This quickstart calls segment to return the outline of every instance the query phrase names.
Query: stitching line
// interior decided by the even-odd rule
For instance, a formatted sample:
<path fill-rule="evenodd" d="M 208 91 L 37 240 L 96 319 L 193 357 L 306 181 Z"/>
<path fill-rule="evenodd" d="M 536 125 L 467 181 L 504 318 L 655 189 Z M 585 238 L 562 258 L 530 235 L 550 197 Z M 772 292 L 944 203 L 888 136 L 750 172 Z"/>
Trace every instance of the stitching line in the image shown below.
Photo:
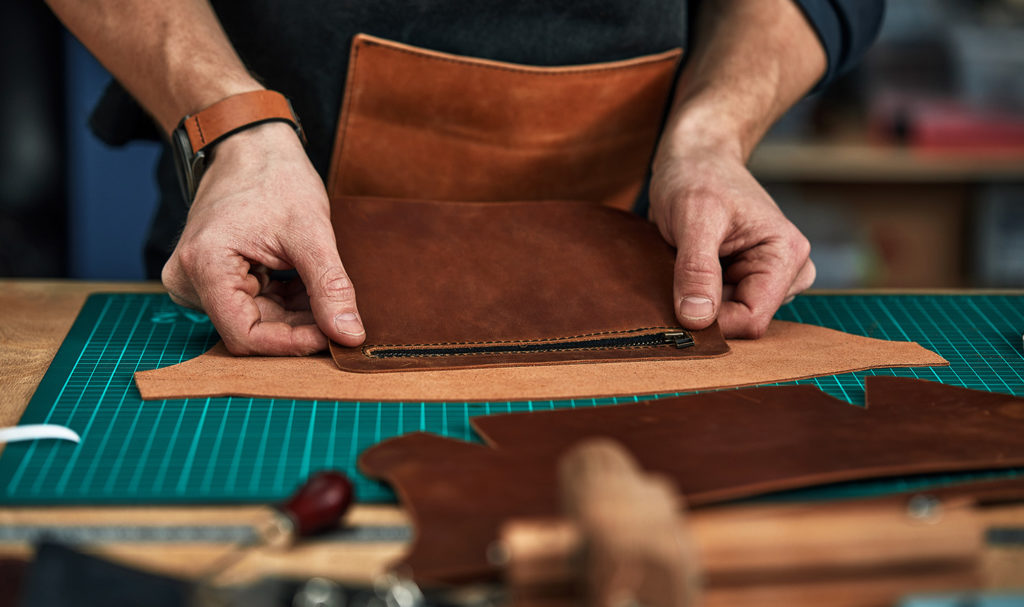
<path fill-rule="evenodd" d="M 561 76 L 607 72 L 677 61 L 679 57 L 677 53 L 666 57 L 639 62 L 629 63 L 630 60 L 623 60 L 623 65 L 579 69 L 575 69 L 571 66 L 564 70 L 565 66 L 536 66 L 531 68 L 523 67 L 515 67 L 500 65 L 482 64 L 470 59 L 461 59 L 427 54 L 403 48 L 396 48 L 368 40 L 365 45 L 378 47 L 386 52 L 398 52 L 411 55 L 420 58 L 478 68 L 542 76 Z"/>
<path fill-rule="evenodd" d="M 522 339 L 487 341 L 473 341 L 406 344 L 373 344 L 364 348 L 391 348 L 404 347 L 408 348 L 438 346 L 467 346 L 513 344 L 520 343 L 526 344 L 550 342 L 555 343 L 575 339 L 612 335 L 628 335 L 646 331 L 669 330 L 689 331 L 681 327 L 675 326 L 656 326 L 625 330 L 614 330 L 554 338 Z"/>
<path fill-rule="evenodd" d="M 443 346 L 451 346 L 455 347 L 466 346 L 470 347 L 495 345 L 549 343 L 555 346 L 560 342 L 584 338 L 618 335 L 626 336 L 649 331 L 684 331 L 691 334 L 693 333 L 677 326 L 654 326 L 622 331 L 609 331 L 590 333 L 557 338 L 545 338 L 526 340 L 506 340 L 463 342 L 444 342 L 409 344 L 377 344 L 361 347 L 363 355 L 372 358 L 393 358 L 389 356 L 380 356 L 373 354 L 377 350 L 400 348 L 410 349 Z M 554 347 L 549 351 L 554 352 L 621 349 L 652 347 L 657 347 L 646 343 L 645 345 L 602 346 L 567 348 L 560 348 Z M 537 352 L 502 352 L 490 353 L 475 352 L 471 353 L 448 353 L 409 355 L 409 357 L 426 357 L 513 354 L 537 354 Z"/>
<path fill-rule="evenodd" d="M 202 125 L 197 116 L 193 118 L 194 123 L 196 126 L 198 133 L 200 137 L 201 143 L 206 144 L 206 140 L 205 136 L 203 132 Z"/>
<path fill-rule="evenodd" d="M 563 352 L 607 350 L 655 348 L 662 349 L 661 345 L 644 344 L 633 346 L 605 346 L 589 347 L 567 348 L 554 348 L 541 352 L 478 352 L 443 354 L 421 354 L 400 356 L 396 355 L 378 356 L 371 354 L 367 354 L 364 348 L 364 355 L 369 358 L 382 359 L 407 358 L 446 357 L 471 356 L 491 356 L 513 354 L 511 355 L 545 354 L 551 352 Z"/>

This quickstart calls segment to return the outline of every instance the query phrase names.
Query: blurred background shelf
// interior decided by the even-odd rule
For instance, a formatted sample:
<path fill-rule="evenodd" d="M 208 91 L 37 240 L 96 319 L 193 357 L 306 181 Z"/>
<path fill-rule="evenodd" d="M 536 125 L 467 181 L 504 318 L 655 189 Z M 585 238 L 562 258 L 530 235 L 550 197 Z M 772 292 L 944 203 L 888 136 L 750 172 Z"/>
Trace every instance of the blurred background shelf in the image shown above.
<path fill-rule="evenodd" d="M 755 151 L 747 165 L 784 211 L 812 242 L 812 256 L 818 268 L 817 288 L 882 287 L 1024 287 L 1024 150 L 922 150 L 900 145 L 851 142 L 766 142 Z"/>
<path fill-rule="evenodd" d="M 821 93 L 809 97 L 790 110 L 771 131 L 750 159 L 749 167 L 787 215 L 810 238 L 820 287 L 1024 287 L 1024 3 L 1020 0 L 901 0 L 889 2 L 881 34 L 858 68 Z"/>
<path fill-rule="evenodd" d="M 939 151 L 919 150 L 897 145 L 838 142 L 768 142 L 760 144 L 753 154 L 748 165 L 755 177 L 763 181 L 907 183 L 964 183 L 994 181 L 1024 181 L 1024 146 L 1017 150 Z"/>

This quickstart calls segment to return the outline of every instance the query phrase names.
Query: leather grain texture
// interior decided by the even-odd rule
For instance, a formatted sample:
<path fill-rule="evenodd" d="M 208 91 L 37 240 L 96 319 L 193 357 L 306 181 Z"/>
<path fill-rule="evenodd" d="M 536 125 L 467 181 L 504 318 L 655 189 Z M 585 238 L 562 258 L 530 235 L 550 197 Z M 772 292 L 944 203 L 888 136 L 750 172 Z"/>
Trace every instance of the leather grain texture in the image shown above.
<path fill-rule="evenodd" d="M 1024 398 L 976 391 L 907 378 L 867 377 L 867 408 L 845 404 L 810 386 L 763 387 L 593 408 L 509 414 L 473 418 L 472 424 L 489 446 L 417 433 L 390 439 L 363 451 L 359 466 L 366 475 L 390 482 L 413 517 L 418 531 L 410 553 L 398 564 L 420 581 L 460 581 L 485 578 L 496 573 L 484 556 L 501 523 L 509 518 L 558 516 L 556 464 L 561 454 L 586 437 L 607 436 L 625 445 L 645 470 L 666 474 L 681 491 L 688 505 L 694 507 L 776 491 L 834 482 L 898 475 L 1024 466 Z M 1020 483 L 993 487 L 993 496 L 1024 495 Z"/>
<path fill-rule="evenodd" d="M 438 200 L 489 201 L 565 199 L 597 202 L 628 210 L 633 205 L 646 175 L 682 51 L 678 50 L 623 61 L 567 67 L 536 67 L 471 58 L 426 50 L 361 34 L 353 39 L 345 92 L 327 185 L 331 197 L 346 195 Z"/>
<path fill-rule="evenodd" d="M 858 336 L 812 325 L 773 320 L 762 339 L 730 341 L 731 354 L 720 358 L 617 362 L 588 365 L 551 365 L 382 373 L 351 373 L 340 371 L 329 356 L 299 357 L 233 357 L 220 343 L 199 357 L 173 366 L 136 373 L 135 380 L 143 399 L 233 396 L 290 398 L 311 400 L 434 401 L 485 401 L 561 399 L 676 392 L 767 383 L 881 367 L 947 365 L 945 359 L 913 342 L 887 341 Z"/>
<path fill-rule="evenodd" d="M 257 90 L 231 96 L 222 100 L 203 110 L 185 118 L 184 124 L 193 152 L 197 152 L 238 129 L 251 124 L 277 120 L 290 123 L 294 127 L 298 126 L 288 100 L 280 93 L 268 90 Z"/>
<path fill-rule="evenodd" d="M 468 368 L 541 364 L 712 357 L 729 353 L 717 324 L 701 331 L 684 332 L 692 337 L 692 345 L 680 348 L 656 336 L 682 330 L 674 316 L 672 283 L 675 253 L 651 223 L 632 214 L 586 202 L 439 202 L 343 197 L 332 201 L 332 220 L 341 257 L 354 284 L 367 337 L 362 347 L 352 348 L 331 344 L 331 353 L 341 370 L 356 372 Z"/>

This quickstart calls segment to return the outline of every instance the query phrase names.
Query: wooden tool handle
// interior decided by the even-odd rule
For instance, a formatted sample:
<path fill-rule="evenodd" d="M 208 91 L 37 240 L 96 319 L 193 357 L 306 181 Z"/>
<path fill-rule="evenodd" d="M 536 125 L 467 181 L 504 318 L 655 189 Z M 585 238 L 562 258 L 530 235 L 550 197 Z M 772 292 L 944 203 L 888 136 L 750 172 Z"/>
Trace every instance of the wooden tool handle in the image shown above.
<path fill-rule="evenodd" d="M 897 571 L 937 572 L 956 580 L 974 579 L 984 536 L 972 499 L 956 498 L 941 502 L 933 498 L 900 496 L 833 502 L 752 504 L 719 507 L 687 513 L 666 480 L 640 471 L 629 455 L 617 444 L 603 440 L 584 443 L 565 456 L 559 469 L 565 518 L 509 521 L 500 532 L 505 577 L 515 603 L 540 604 L 535 599 L 586 595 L 589 605 L 621 605 L 631 599 L 646 606 L 696 605 L 701 584 L 706 588 L 744 587 L 753 580 L 780 580 L 795 583 L 825 579 L 867 579 Z M 924 499 L 928 508 L 914 507 Z"/>
<path fill-rule="evenodd" d="M 583 443 L 563 457 L 559 469 L 562 506 L 570 525 L 547 525 L 542 522 L 506 537 L 506 549 L 513 558 L 508 564 L 507 578 L 513 588 L 544 588 L 547 581 L 556 584 L 571 580 L 581 584 L 587 606 L 616 607 L 632 603 L 653 607 L 683 607 L 696 604 L 698 570 L 691 541 L 682 520 L 681 504 L 669 482 L 663 478 L 642 472 L 628 453 L 618 444 L 606 439 L 595 439 Z"/>

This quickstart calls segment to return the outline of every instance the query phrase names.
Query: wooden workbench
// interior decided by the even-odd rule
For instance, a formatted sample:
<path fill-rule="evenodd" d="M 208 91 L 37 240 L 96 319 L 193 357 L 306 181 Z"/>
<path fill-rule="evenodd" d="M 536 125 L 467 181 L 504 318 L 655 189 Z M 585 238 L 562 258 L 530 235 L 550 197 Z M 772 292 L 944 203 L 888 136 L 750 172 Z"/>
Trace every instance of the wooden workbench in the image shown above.
<path fill-rule="evenodd" d="M 163 288 L 157 283 L 98 283 L 0 280 L 0 425 L 15 425 L 88 294 L 94 292 L 159 292 Z M 260 551 L 253 553 L 223 578 L 223 582 L 235 582 L 273 574 L 307 576 L 320 575 L 346 581 L 369 581 L 402 553 L 404 546 L 398 543 L 350 544 L 315 542 L 288 552 Z M 102 507 L 0 508 L 0 525 L 143 524 L 255 524 L 267 519 L 269 513 L 265 507 Z M 869 584 L 845 581 L 812 585 L 754 588 L 708 595 L 707 605 L 738 605 L 787 604 L 885 605 L 902 592 L 898 579 Z M 221 544 L 125 544 L 105 545 L 97 551 L 130 564 L 182 576 L 198 576 L 227 549 Z M 983 586 L 997 588 L 1024 583 L 1024 550 L 989 549 L 983 554 Z M 390 506 L 357 506 L 349 516 L 353 525 L 406 525 L 409 521 L 399 508 Z M 1024 527 L 1023 507 L 992 508 L 984 513 L 986 524 Z M 0 544 L 0 557 L 29 557 L 32 549 L 26 545 Z"/>

